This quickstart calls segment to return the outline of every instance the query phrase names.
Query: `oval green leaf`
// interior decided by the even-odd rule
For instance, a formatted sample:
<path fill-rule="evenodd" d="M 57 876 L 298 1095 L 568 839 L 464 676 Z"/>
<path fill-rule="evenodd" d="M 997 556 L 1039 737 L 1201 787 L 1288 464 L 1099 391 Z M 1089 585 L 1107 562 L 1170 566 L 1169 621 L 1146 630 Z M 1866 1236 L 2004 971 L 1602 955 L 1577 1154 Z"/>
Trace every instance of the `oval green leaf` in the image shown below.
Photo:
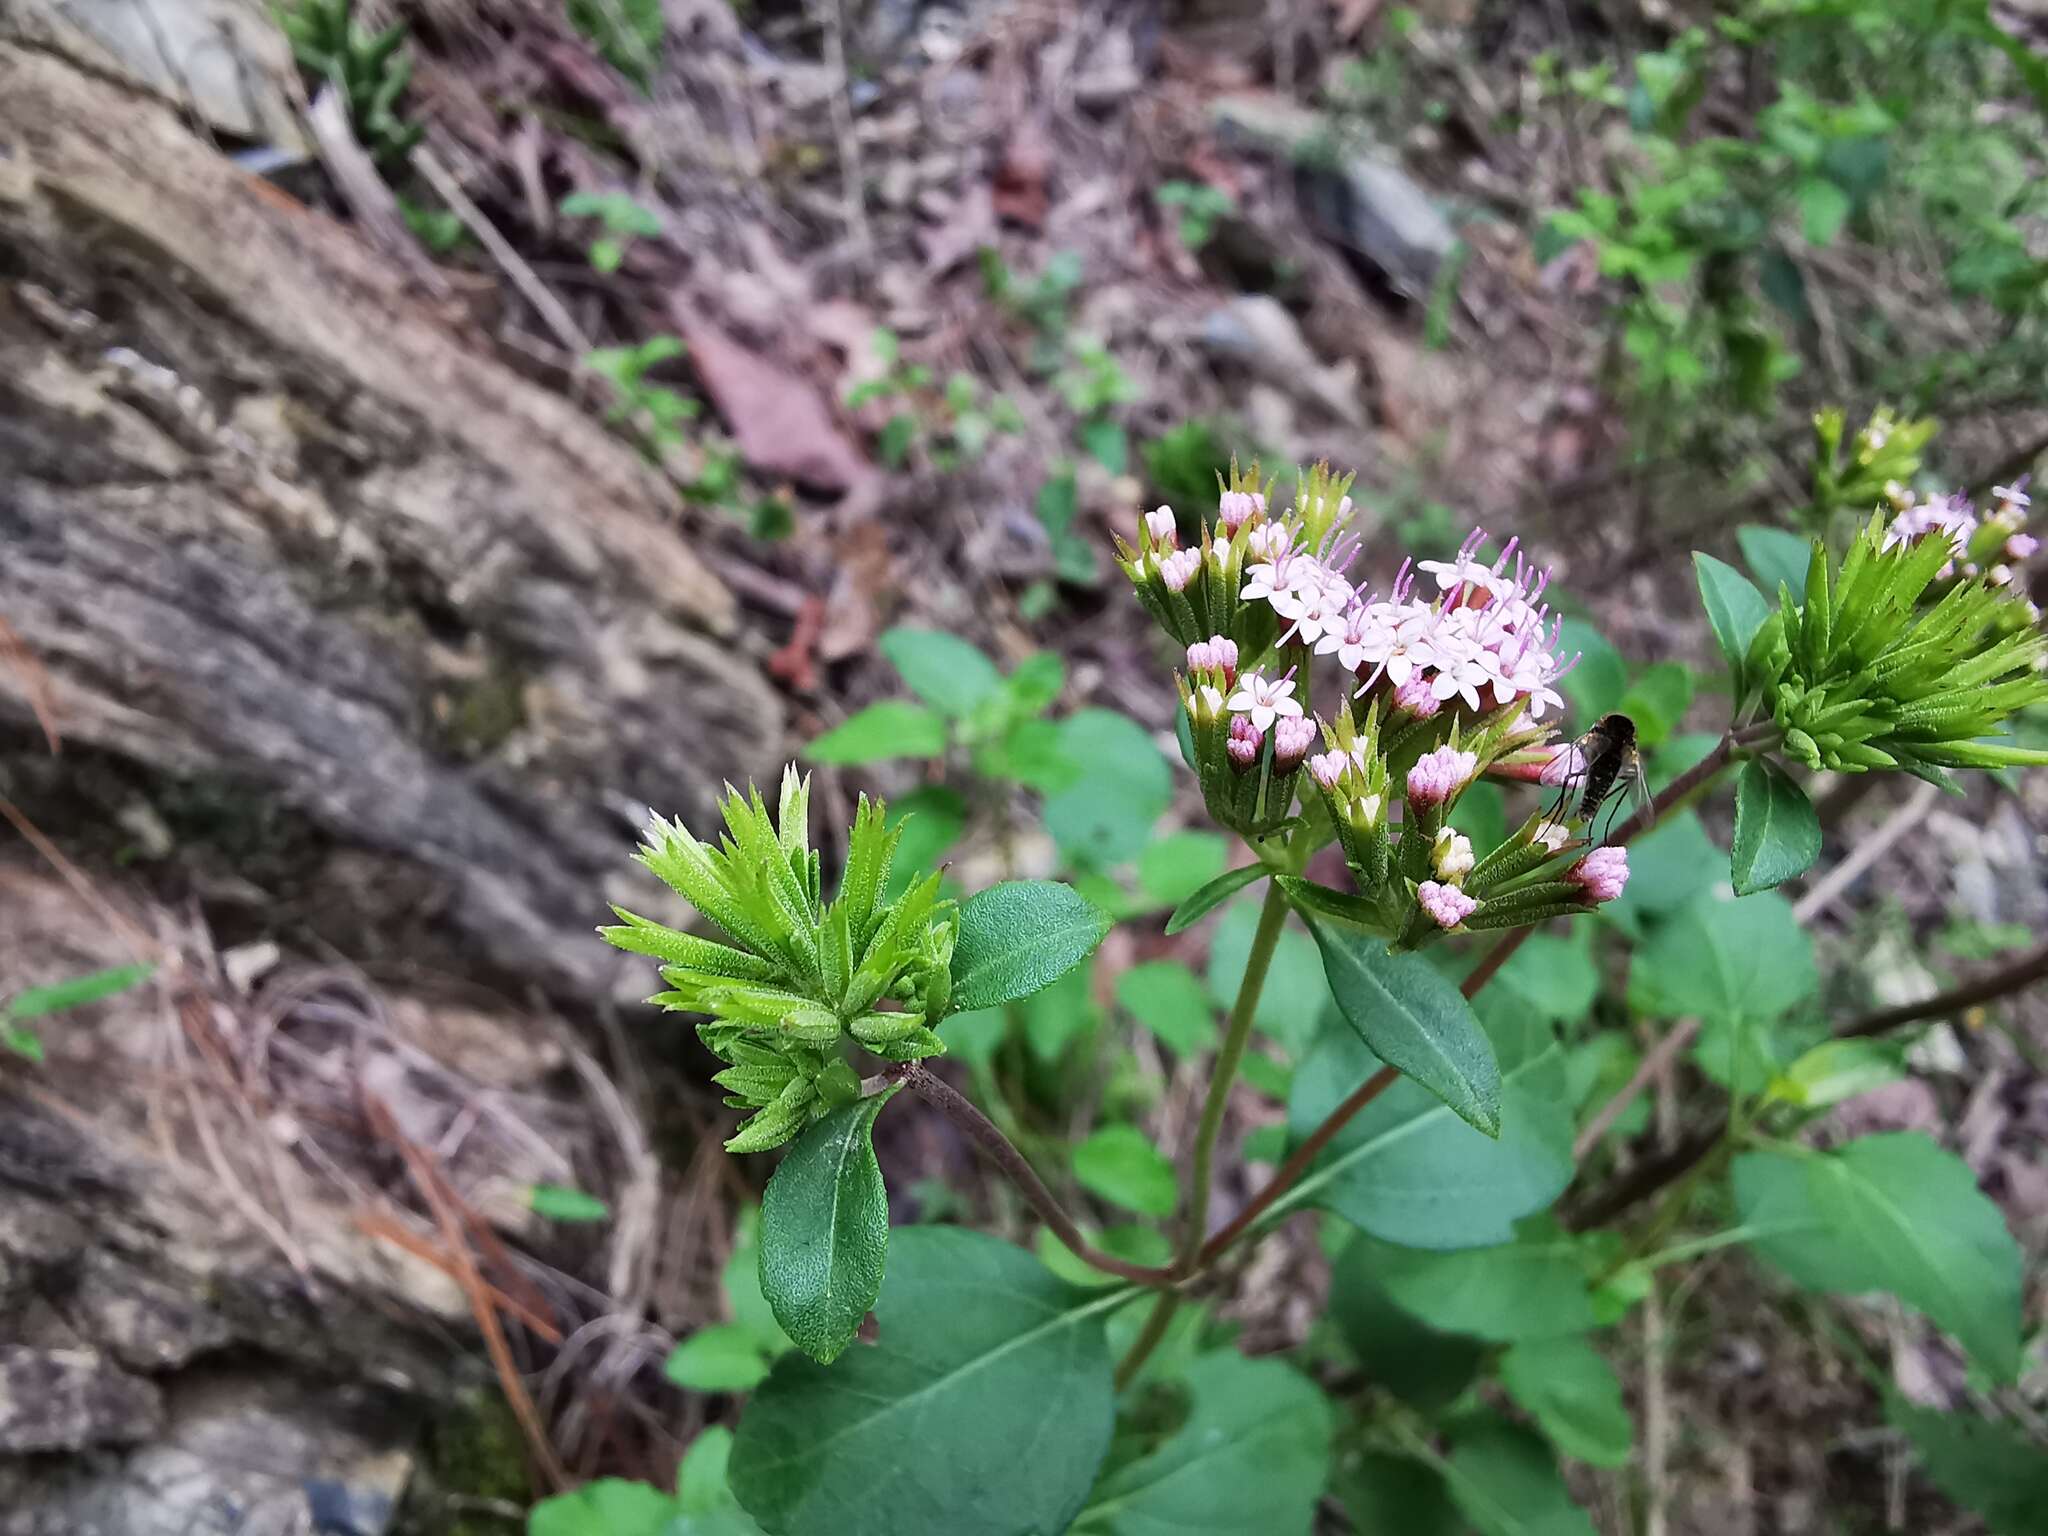
<path fill-rule="evenodd" d="M 1737 540 L 1745 563 L 1763 592 L 1774 597 L 1781 585 L 1788 587 L 1797 599 L 1803 595 L 1812 549 L 1808 540 L 1788 531 L 1763 525 L 1744 525 L 1737 529 Z"/>
<path fill-rule="evenodd" d="M 1956 1336 L 1972 1357 L 2001 1381 L 2013 1381 L 2021 1359 L 2021 1253 L 1997 1206 L 1982 1193 L 1969 1166 L 1922 1134 L 1896 1133 L 1861 1138 L 1829 1153 L 1754 1152 L 1736 1158 L 1732 1173 L 1737 1210 L 1744 1225 L 1761 1230 L 1754 1248 L 1805 1289 L 1847 1293 L 1887 1290 Z"/>
<path fill-rule="evenodd" d="M 1586 1259 L 1579 1243 L 1553 1229 L 1531 1231 L 1515 1243 L 1441 1253 L 1398 1247 L 1362 1237 L 1374 1245 L 1374 1267 L 1382 1286 L 1397 1305 L 1437 1330 L 1506 1343 L 1587 1332 L 1602 1322 L 1589 1289 Z"/>
<path fill-rule="evenodd" d="M 899 673 L 909 690 L 933 709 L 950 718 L 964 718 L 1003 689 L 1003 679 L 993 662 L 978 648 L 962 638 L 943 631 L 897 626 L 881 635 L 878 646 Z"/>
<path fill-rule="evenodd" d="M 1142 963 L 1123 972 L 1117 979 L 1115 989 L 1118 1005 L 1180 1056 L 1192 1055 L 1215 1043 L 1215 1011 L 1206 988 L 1190 969 L 1176 961 L 1161 960 Z"/>
<path fill-rule="evenodd" d="M 1823 840 L 1817 812 L 1802 789 L 1775 763 L 1762 757 L 1746 761 L 1738 778 L 1736 816 L 1731 855 L 1731 874 L 1736 893 L 1743 897 L 1768 889 L 1804 874 L 1817 859 Z"/>
<path fill-rule="evenodd" d="M 812 740 L 802 751 L 805 758 L 816 763 L 854 765 L 903 758 L 930 758 L 942 755 L 948 746 L 945 721 L 932 711 L 903 700 L 887 700 L 863 709 L 836 727 Z"/>
<path fill-rule="evenodd" d="M 681 1341 L 670 1353 L 663 1370 L 670 1381 L 689 1390 L 704 1392 L 748 1392 L 767 1376 L 770 1362 L 757 1339 L 741 1324 L 723 1324 L 700 1330 Z"/>
<path fill-rule="evenodd" d="M 1134 1125 L 1120 1124 L 1098 1129 L 1073 1149 L 1074 1177 L 1088 1190 L 1108 1201 L 1143 1214 L 1162 1217 L 1172 1214 L 1177 1203 L 1178 1191 L 1173 1166 Z"/>
<path fill-rule="evenodd" d="M 800 1349 L 823 1364 L 836 1359 L 852 1341 L 880 1291 L 889 1241 L 886 1187 L 871 1142 L 873 1122 L 895 1088 L 832 1111 L 807 1129 L 791 1148 L 765 1188 L 760 1223 L 760 1286 L 780 1326 Z"/>
<path fill-rule="evenodd" d="M 1088 1291 L 1065 1285 L 1025 1251 L 979 1233 L 918 1226 L 899 1232 L 877 1311 L 880 1339 L 827 1368 L 796 1355 L 786 1356 L 751 1402 L 738 1430 L 730 1465 L 732 1487 L 749 1514 L 778 1536 L 1035 1536 L 1067 1530 L 1081 1510 L 1108 1448 L 1114 1419 L 1111 1365 L 1101 1319 L 1130 1298 L 1128 1290 Z"/>
<path fill-rule="evenodd" d="M 1719 646 L 1737 682 L 1737 694 L 1742 694 L 1741 680 L 1750 643 L 1772 609 L 1755 585 L 1729 565 L 1709 555 L 1695 551 L 1693 558 L 1702 602 Z"/>
<path fill-rule="evenodd" d="M 1391 954 L 1380 940 L 1311 919 L 1307 923 L 1322 955 L 1327 983 L 1345 1018 L 1378 1057 L 1441 1098 L 1461 1118 L 1493 1138 L 1500 1134 L 1500 1073 L 1493 1049 L 1471 1008 L 1458 989 L 1418 953 Z"/>
<path fill-rule="evenodd" d="M 1632 1446 L 1632 1424 L 1619 1381 L 1609 1363 L 1584 1336 L 1564 1336 L 1552 1339 L 1521 1341 L 1504 1353 L 1499 1368 L 1503 1387 L 1536 1421 L 1560 1452 L 1596 1466 L 1617 1467 L 1628 1464 Z"/>
<path fill-rule="evenodd" d="M 1709 1025 L 1734 1026 L 1774 1020 L 1816 991 L 1818 980 L 1811 940 L 1795 921 L 1789 903 L 1771 893 L 1724 901 L 1708 891 L 1660 925 L 1632 959 L 1627 1000 L 1637 1013 L 1661 1019 L 1700 1015 Z"/>
<path fill-rule="evenodd" d="M 1334 1414 L 1319 1388 L 1291 1367 L 1275 1359 L 1249 1359 L 1231 1350 L 1205 1355 L 1190 1366 L 1182 1380 L 1193 1401 L 1187 1420 L 1161 1446 L 1107 1477 L 1072 1530 L 1078 1536 L 1288 1536 L 1309 1531 L 1328 1476 Z"/>
<path fill-rule="evenodd" d="M 1067 885 L 1045 880 L 999 883 L 964 902 L 953 957 L 951 1007 L 961 1011 L 991 1007 L 1027 996 L 1051 984 L 1092 953 L 1113 924 L 1110 916 Z"/>
<path fill-rule="evenodd" d="M 1504 1067 L 1501 1090 L 1502 1130 L 1497 1140 L 1478 1133 L 1431 1092 L 1411 1081 L 1397 1081 L 1348 1124 L 1286 1201 L 1285 1209 L 1306 1201 L 1330 1210 L 1370 1235 L 1414 1248 L 1451 1250 L 1511 1242 L 1516 1221 L 1550 1205 L 1573 1178 L 1572 1127 L 1561 1049 L 1544 1028 L 1540 1042 L 1518 1057 L 1499 1036 Z M 1332 1020 L 1296 1074 L 1289 1103 L 1289 1131 L 1299 1142 L 1381 1064 L 1347 1024 Z"/>
<path fill-rule="evenodd" d="M 1167 921 L 1164 932 L 1169 936 L 1177 934 L 1209 914 L 1236 893 L 1268 874 L 1268 868 L 1262 864 L 1254 864 L 1227 871 L 1210 880 L 1180 902 Z"/>

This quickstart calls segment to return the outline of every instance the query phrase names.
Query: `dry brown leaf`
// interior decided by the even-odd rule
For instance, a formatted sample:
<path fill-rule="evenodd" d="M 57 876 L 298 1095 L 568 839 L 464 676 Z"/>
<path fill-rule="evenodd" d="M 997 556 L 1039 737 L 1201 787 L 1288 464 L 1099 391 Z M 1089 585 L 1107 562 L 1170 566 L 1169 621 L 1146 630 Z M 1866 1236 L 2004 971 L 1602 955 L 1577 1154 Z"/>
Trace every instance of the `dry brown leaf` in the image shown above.
<path fill-rule="evenodd" d="M 1029 118 L 1019 123 L 1006 148 L 1002 162 L 996 170 L 992 192 L 992 208 L 999 217 L 1035 232 L 1043 228 L 1050 204 L 1048 184 L 1051 166 L 1050 147 L 1043 124 Z"/>
<path fill-rule="evenodd" d="M 672 300 L 670 308 L 699 378 L 731 433 L 742 457 L 751 468 L 767 477 L 792 480 L 821 491 L 845 492 L 874 475 L 872 466 L 838 427 L 818 390 L 803 378 L 727 336 L 720 328 L 690 311 L 681 300 Z"/>

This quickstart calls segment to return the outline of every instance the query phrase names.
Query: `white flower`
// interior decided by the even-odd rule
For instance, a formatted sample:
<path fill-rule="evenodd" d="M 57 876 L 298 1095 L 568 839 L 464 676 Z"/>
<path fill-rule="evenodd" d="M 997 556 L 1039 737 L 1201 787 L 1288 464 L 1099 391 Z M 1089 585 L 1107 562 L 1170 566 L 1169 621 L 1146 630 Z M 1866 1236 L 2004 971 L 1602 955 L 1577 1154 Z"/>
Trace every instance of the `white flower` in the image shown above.
<path fill-rule="evenodd" d="M 1544 822 L 1530 840 L 1533 845 L 1542 847 L 1549 853 L 1555 854 L 1571 840 L 1571 834 L 1565 826 L 1559 823 Z"/>
<path fill-rule="evenodd" d="M 1170 506 L 1163 505 L 1144 515 L 1145 525 L 1152 538 L 1159 543 L 1170 548 L 1178 544 L 1177 520 Z"/>
<path fill-rule="evenodd" d="M 1258 560 L 1270 562 L 1277 561 L 1292 549 L 1294 534 L 1284 523 L 1269 522 L 1260 525 L 1245 535 L 1245 547 L 1248 555 Z"/>
<path fill-rule="evenodd" d="M 1291 677 L 1268 679 L 1256 671 L 1242 675 L 1237 690 L 1227 702 L 1233 712 L 1248 713 L 1253 725 L 1261 732 L 1270 729 L 1277 717 L 1302 717 L 1303 706 L 1293 698 L 1295 683 Z"/>
<path fill-rule="evenodd" d="M 2002 504 L 2024 508 L 2032 506 L 2030 498 L 2020 486 L 1993 486 L 1990 494 Z"/>

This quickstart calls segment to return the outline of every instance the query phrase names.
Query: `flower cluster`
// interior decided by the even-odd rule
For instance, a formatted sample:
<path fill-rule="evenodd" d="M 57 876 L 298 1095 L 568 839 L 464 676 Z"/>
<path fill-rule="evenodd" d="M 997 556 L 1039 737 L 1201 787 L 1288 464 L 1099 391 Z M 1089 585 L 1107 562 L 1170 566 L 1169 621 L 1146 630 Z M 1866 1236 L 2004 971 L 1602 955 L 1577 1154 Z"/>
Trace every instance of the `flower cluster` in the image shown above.
<path fill-rule="evenodd" d="M 1939 534 L 1952 554 L 1936 574 L 1935 581 L 1983 577 L 1988 586 L 2003 587 L 2014 582 L 2014 567 L 2026 562 L 2039 548 L 2039 540 L 2025 529 L 2030 501 L 2025 489 L 2028 477 L 2022 476 L 2014 486 L 1993 486 L 1994 507 L 1980 517 L 1970 500 L 1959 493 L 1922 497 L 1895 482 L 1887 485 L 1887 497 L 1897 513 L 1885 532 L 1883 547 L 1888 549 Z M 2039 619 L 2037 608 L 2030 615 Z"/>
<path fill-rule="evenodd" d="M 1496 557 L 1483 557 L 1484 532 L 1474 532 L 1449 559 L 1404 563 L 1381 592 L 1353 577 L 1361 542 L 1351 528 L 1350 480 L 1320 466 L 1300 476 L 1293 507 L 1279 513 L 1268 485 L 1233 468 L 1214 517 L 1186 548 L 1171 508 L 1141 518 L 1135 546 L 1119 542 L 1120 562 L 1142 603 L 1186 650 L 1179 688 L 1186 715 L 1186 747 L 1214 819 L 1254 841 L 1307 821 L 1339 844 L 1356 885 L 1353 910 L 1403 944 L 1423 943 L 1449 929 L 1508 926 L 1614 899 L 1627 873 L 1608 859 L 1586 879 L 1544 870 L 1581 848 L 1565 827 L 1539 815 L 1483 860 L 1445 821 L 1459 796 L 1482 775 L 1560 785 L 1585 766 L 1574 748 L 1551 735 L 1564 701 L 1557 684 L 1578 658 L 1560 653 L 1561 622 L 1544 598 L 1550 577 L 1509 540 Z M 1335 672 L 1335 707 L 1316 711 L 1313 684 Z"/>
<path fill-rule="evenodd" d="M 713 1079 L 728 1091 L 728 1105 L 755 1111 L 726 1145 L 734 1152 L 765 1151 L 792 1138 L 837 1103 L 853 1101 L 859 1084 L 841 1053 L 846 1036 L 883 1058 L 904 1061 L 944 1052 L 931 1027 L 948 1009 L 957 911 L 939 896 L 939 875 L 930 873 L 891 903 L 882 900 L 901 828 L 887 828 L 884 805 L 861 798 L 849 839 L 845 871 L 835 900 L 822 902 L 819 856 L 808 843 L 809 782 L 790 767 L 783 776 L 777 812 L 772 818 L 758 791 L 730 792 L 721 807 L 727 833 L 713 848 L 676 823 L 653 818 L 638 858 L 720 931 L 725 942 L 689 934 L 616 907 L 621 923 L 598 931 L 618 948 L 656 958 L 669 989 L 649 1000 L 670 1009 L 710 1015 L 697 1029 L 702 1040 L 728 1066 Z"/>

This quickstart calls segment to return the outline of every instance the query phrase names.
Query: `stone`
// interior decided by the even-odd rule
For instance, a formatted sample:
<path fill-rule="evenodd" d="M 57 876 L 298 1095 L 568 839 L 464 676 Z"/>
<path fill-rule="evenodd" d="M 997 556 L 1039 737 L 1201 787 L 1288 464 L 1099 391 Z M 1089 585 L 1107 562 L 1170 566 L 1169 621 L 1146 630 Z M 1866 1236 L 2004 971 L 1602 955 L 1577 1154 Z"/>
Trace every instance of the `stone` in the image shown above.
<path fill-rule="evenodd" d="M 155 1386 L 120 1369 L 103 1354 L 89 1349 L 62 1350 L 0 1345 L 0 1453 L 19 1454 L 80 1451 L 88 1447 L 129 1444 L 147 1439 L 161 1429 L 164 1405 Z"/>

